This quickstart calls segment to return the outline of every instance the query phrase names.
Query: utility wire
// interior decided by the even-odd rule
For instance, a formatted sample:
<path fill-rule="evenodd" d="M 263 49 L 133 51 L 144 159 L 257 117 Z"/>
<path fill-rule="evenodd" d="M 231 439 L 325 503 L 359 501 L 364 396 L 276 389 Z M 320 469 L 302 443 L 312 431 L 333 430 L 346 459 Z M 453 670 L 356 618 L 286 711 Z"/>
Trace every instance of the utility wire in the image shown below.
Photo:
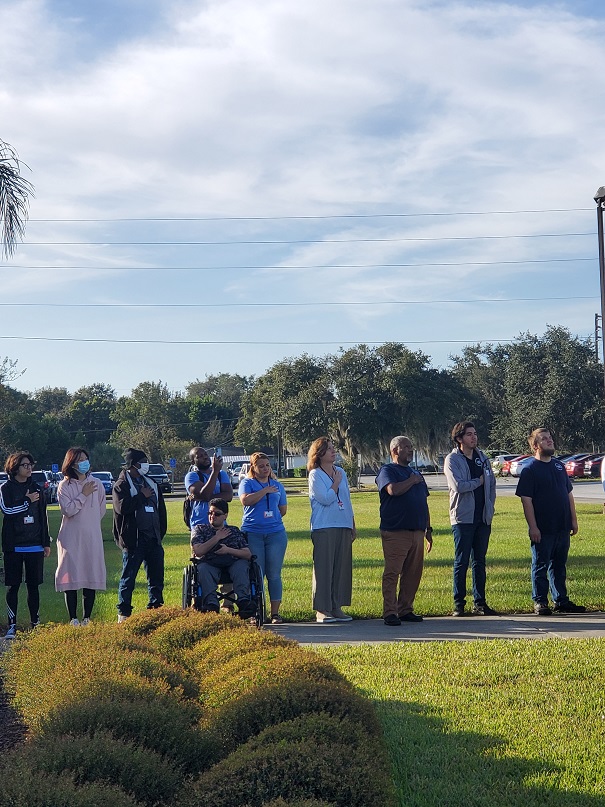
<path fill-rule="evenodd" d="M 369 264 L 277 265 L 198 266 L 183 267 L 173 266 L 76 266 L 54 265 L 0 265 L 0 269 L 80 270 L 151 271 L 223 271 L 246 270 L 272 270 L 333 269 L 348 268 L 352 269 L 381 268 L 445 267 L 468 266 L 490 266 L 561 263 L 596 261 L 597 256 L 590 257 L 537 259 L 490 261 L 438 262 L 422 263 L 391 263 Z"/>
<path fill-rule="evenodd" d="M 141 241 L 117 242 L 106 241 L 54 242 L 38 242 L 28 241 L 26 246 L 174 246 L 224 246 L 255 245 L 289 245 L 312 244 L 351 243 L 437 242 L 450 241 L 501 240 L 518 239 L 577 237 L 595 236 L 596 232 L 585 232 L 583 233 L 556 233 L 473 236 L 423 237 L 387 238 L 317 239 L 275 240 L 248 240 L 214 241 Z"/>
<path fill-rule="evenodd" d="M 513 298 L 493 298 L 418 300 L 341 301 L 330 301 L 292 302 L 226 303 L 215 302 L 209 303 L 62 303 L 0 303 L 0 308 L 20 307 L 33 308 L 144 308 L 158 309 L 165 308 L 185 308 L 190 309 L 209 308 L 290 307 L 327 307 L 401 305 L 463 304 L 484 303 L 496 303 L 599 299 L 599 295 L 572 296 L 521 297 Z"/>
<path fill-rule="evenodd" d="M 347 345 L 355 345 L 360 344 L 359 340 L 352 341 L 340 340 L 304 341 L 286 341 L 268 340 L 264 341 L 240 340 L 147 340 L 127 338 L 121 339 L 58 337 L 41 337 L 0 335 L 0 339 L 24 341 L 51 342 L 133 344 L 170 345 L 221 345 L 294 346 Z M 513 342 L 515 339 L 506 339 L 494 338 L 479 340 L 475 339 L 447 340 L 428 339 L 424 340 L 406 340 L 404 344 L 476 344 Z M 363 344 L 380 345 L 394 340 L 363 340 Z"/>
<path fill-rule="evenodd" d="M 67 222 L 77 223 L 116 222 L 199 222 L 228 221 L 276 221 L 309 220 L 360 219 L 393 218 L 436 217 L 503 215 L 545 213 L 589 212 L 592 208 L 570 208 L 568 209 L 547 209 L 496 211 L 427 212 L 419 213 L 390 213 L 356 214 L 297 215 L 285 216 L 219 216 L 197 217 L 119 217 L 74 219 L 64 218 L 45 219 L 45 218 L 30 219 L 30 222 L 52 223 Z"/>

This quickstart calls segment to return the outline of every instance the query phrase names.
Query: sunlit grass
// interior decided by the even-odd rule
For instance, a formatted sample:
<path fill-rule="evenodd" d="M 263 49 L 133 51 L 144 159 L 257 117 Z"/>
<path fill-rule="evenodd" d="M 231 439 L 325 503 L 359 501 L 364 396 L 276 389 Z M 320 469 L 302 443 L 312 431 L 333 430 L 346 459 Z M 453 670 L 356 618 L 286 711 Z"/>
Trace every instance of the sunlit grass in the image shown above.
<path fill-rule="evenodd" d="M 319 649 L 354 683 L 376 703 L 388 743 L 400 805 L 407 807 L 464 807 L 482 804 L 491 807 L 596 807 L 605 803 L 605 696 L 602 685 L 605 662 L 605 639 L 572 640 L 405 643 Z"/>

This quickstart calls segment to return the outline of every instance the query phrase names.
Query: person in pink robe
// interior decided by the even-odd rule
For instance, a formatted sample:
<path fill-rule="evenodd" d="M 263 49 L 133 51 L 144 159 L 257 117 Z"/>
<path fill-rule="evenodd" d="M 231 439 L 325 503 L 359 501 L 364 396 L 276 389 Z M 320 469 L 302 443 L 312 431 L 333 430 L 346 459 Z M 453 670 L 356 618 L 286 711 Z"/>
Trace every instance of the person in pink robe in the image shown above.
<path fill-rule="evenodd" d="M 58 487 L 58 501 L 62 515 L 62 520 L 57 540 L 58 564 L 55 576 L 55 589 L 64 593 L 71 626 L 89 625 L 97 590 L 106 590 L 106 576 L 101 521 L 106 511 L 106 495 L 102 483 L 97 479 L 89 475 L 90 463 L 88 452 L 81 448 L 72 448 L 67 451 L 61 470 L 64 476 Z M 82 588 L 83 617 L 81 623 L 77 617 L 77 591 Z"/>

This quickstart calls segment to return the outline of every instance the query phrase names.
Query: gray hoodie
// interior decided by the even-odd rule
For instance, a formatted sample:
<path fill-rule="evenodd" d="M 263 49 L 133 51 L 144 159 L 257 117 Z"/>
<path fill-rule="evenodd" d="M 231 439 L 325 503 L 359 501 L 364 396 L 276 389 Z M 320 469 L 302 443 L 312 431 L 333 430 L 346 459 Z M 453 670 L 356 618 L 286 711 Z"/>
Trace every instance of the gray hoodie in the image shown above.
<path fill-rule="evenodd" d="M 448 483 L 450 499 L 450 524 L 463 523 L 473 523 L 475 506 L 474 499 L 474 490 L 481 485 L 479 478 L 472 479 L 466 458 L 461 450 L 457 448 L 445 457 L 444 472 Z M 483 520 L 487 525 L 491 524 L 494 512 L 494 506 L 496 495 L 496 481 L 488 458 L 479 449 L 475 449 L 483 464 L 485 499 L 483 514 Z"/>

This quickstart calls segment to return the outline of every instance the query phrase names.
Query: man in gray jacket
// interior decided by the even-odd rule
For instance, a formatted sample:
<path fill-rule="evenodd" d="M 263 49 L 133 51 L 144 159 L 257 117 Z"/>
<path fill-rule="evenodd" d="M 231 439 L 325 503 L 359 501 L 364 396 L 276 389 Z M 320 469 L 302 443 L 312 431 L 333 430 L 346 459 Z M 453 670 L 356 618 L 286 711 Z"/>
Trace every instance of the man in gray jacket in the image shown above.
<path fill-rule="evenodd" d="M 471 561 L 474 606 L 471 614 L 484 616 L 498 614 L 486 603 L 485 592 L 486 572 L 485 561 L 491 529 L 496 493 L 496 484 L 489 460 L 477 447 L 478 439 L 474 423 L 463 420 L 452 428 L 452 438 L 457 447 L 445 458 L 444 468 L 450 495 L 450 518 L 454 539 L 455 554 L 453 576 L 454 616 L 464 616 L 466 601 L 466 578 L 468 567 Z"/>

